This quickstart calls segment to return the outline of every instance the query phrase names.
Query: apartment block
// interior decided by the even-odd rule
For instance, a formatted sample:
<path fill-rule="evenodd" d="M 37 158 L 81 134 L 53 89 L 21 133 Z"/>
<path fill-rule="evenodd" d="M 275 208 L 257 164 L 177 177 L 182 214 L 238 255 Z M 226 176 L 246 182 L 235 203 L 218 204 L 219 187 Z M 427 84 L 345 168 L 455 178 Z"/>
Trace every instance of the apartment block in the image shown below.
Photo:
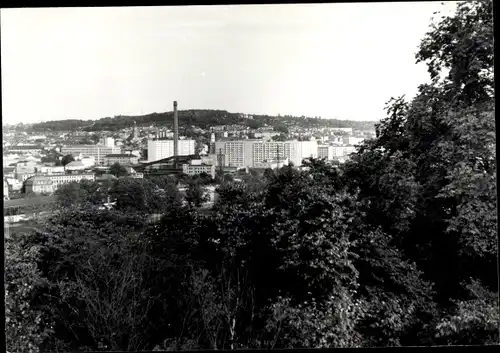
<path fill-rule="evenodd" d="M 220 141 L 215 143 L 215 151 L 216 155 L 223 155 L 224 159 L 224 165 L 227 166 L 242 168 L 247 167 L 253 167 L 267 161 L 283 160 L 287 159 L 295 165 L 298 166 L 302 164 L 303 159 L 310 158 L 317 158 L 318 152 L 317 141 L 274 141 L 252 140 L 237 140 L 235 141 Z"/>

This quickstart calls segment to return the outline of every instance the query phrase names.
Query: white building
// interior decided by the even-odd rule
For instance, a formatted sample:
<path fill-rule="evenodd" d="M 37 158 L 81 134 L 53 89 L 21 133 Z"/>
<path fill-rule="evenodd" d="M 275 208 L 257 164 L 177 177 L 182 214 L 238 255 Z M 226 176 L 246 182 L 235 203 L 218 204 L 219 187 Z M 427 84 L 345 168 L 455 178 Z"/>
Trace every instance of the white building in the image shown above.
<path fill-rule="evenodd" d="M 106 155 L 111 154 L 117 154 L 121 153 L 121 147 L 115 147 L 100 145 L 68 145 L 70 146 L 65 146 L 61 148 L 61 152 L 65 155 L 70 154 L 74 156 L 82 155 L 89 157 L 94 157 L 96 164 L 102 164 Z"/>
<path fill-rule="evenodd" d="M 174 156 L 174 140 L 156 140 L 148 140 L 148 144 L 147 148 L 148 152 L 148 162 L 151 162 Z M 191 139 L 183 139 L 185 140 L 178 139 L 178 155 L 180 156 L 195 155 L 195 141 Z"/>
<path fill-rule="evenodd" d="M 40 172 L 43 174 L 63 173 L 64 173 L 65 168 L 63 167 L 65 166 L 44 166 L 40 167 Z"/>
<path fill-rule="evenodd" d="M 335 147 L 327 145 L 318 145 L 318 158 L 323 159 L 329 160 L 333 160 L 334 158 L 334 149 Z"/>
<path fill-rule="evenodd" d="M 65 166 L 65 170 L 72 171 L 82 171 L 86 169 L 86 166 L 80 161 L 72 161 Z"/>
<path fill-rule="evenodd" d="M 364 140 L 364 138 L 360 137 L 349 136 L 345 136 L 344 138 L 343 136 L 343 144 L 346 145 L 357 145 L 361 144 Z"/>
<path fill-rule="evenodd" d="M 115 142 L 114 138 L 110 137 L 106 137 L 104 140 L 104 145 L 107 147 L 113 147 L 115 146 Z"/>
<path fill-rule="evenodd" d="M 23 184 L 24 183 L 14 178 L 7 178 L 6 180 L 9 185 L 13 191 L 17 191 L 21 190 Z"/>
<path fill-rule="evenodd" d="M 191 160 L 188 164 L 184 164 L 182 165 L 183 171 L 183 173 L 191 176 L 196 175 L 203 173 L 210 175 L 214 180 L 216 172 L 216 167 L 214 166 L 216 165 L 203 163 L 201 159 L 196 159 L 198 160 Z"/>
<path fill-rule="evenodd" d="M 28 178 L 25 182 L 25 190 L 26 194 L 37 193 L 51 193 L 55 190 L 54 189 L 53 181 L 51 180 L 45 176 L 35 176 Z"/>
<path fill-rule="evenodd" d="M 3 199 L 5 200 L 9 200 L 9 185 L 6 179 L 3 179 Z"/>
<path fill-rule="evenodd" d="M 95 180 L 95 175 L 92 173 L 67 174 L 65 174 L 61 173 L 63 174 L 57 174 L 45 175 L 45 177 L 51 180 L 53 184 L 55 189 L 59 186 L 66 183 L 73 182 L 78 182 L 82 180 L 96 181 Z"/>
<path fill-rule="evenodd" d="M 254 167 L 260 163 L 267 161 L 283 160 L 287 159 L 296 166 L 300 166 L 305 158 L 317 158 L 318 152 L 317 141 L 298 141 L 294 140 L 290 141 L 273 141 L 251 140 L 237 140 L 235 141 L 220 141 L 215 143 L 215 155 L 222 154 L 224 159 L 224 165 L 241 168 L 248 167 Z"/>
<path fill-rule="evenodd" d="M 95 158 L 91 156 L 85 156 L 81 158 L 80 161 L 86 168 L 90 168 L 94 166 L 95 164 Z"/>
<path fill-rule="evenodd" d="M 333 146 L 333 157 L 337 158 L 338 157 L 346 157 L 350 154 L 356 152 L 356 147 L 354 146 Z"/>

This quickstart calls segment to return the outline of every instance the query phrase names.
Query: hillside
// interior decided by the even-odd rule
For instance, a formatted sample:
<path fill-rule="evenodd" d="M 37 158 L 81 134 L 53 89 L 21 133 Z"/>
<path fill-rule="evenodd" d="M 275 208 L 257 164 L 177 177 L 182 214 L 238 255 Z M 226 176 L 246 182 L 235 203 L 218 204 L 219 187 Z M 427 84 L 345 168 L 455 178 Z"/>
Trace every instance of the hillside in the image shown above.
<path fill-rule="evenodd" d="M 351 128 L 363 130 L 373 129 L 375 122 L 371 121 L 356 121 L 285 116 L 253 115 L 253 119 L 246 119 L 243 114 L 237 113 L 232 113 L 222 110 L 180 110 L 178 114 L 179 118 L 179 126 L 189 125 L 193 125 L 204 128 L 216 125 L 226 125 L 239 124 L 248 126 L 252 128 L 262 127 L 266 124 L 271 126 L 284 125 L 290 126 L 295 125 L 303 127 L 332 127 Z M 81 129 L 85 131 L 101 131 L 105 130 L 114 131 L 133 126 L 134 121 L 140 126 L 151 126 L 149 125 L 163 126 L 171 128 L 173 124 L 173 112 L 154 113 L 138 116 L 119 116 L 102 118 L 94 121 L 74 120 L 69 120 L 51 121 L 42 123 L 34 124 L 31 129 L 38 132 L 50 130 L 55 131 L 64 131 Z"/>

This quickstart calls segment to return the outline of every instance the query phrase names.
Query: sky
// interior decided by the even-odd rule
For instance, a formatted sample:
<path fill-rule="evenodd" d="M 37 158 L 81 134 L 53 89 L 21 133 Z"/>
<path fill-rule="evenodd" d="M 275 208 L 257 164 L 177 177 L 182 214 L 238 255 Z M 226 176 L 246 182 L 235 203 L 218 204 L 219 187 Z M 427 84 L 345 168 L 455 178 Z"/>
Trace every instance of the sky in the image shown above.
<path fill-rule="evenodd" d="M 218 109 L 249 114 L 292 115 L 355 120 L 378 120 L 386 116 L 383 109 L 388 99 L 404 94 L 410 98 L 415 96 L 418 85 L 429 81 L 426 64 L 416 64 L 414 55 L 421 40 L 429 29 L 434 11 L 451 12 L 456 2 L 400 2 L 385 3 L 294 4 L 213 6 L 72 8 L 1 9 L 1 63 L 3 123 L 11 124 L 66 119 L 95 119 L 119 115 L 139 115 L 172 110 L 172 102 L 177 99 L 179 109 Z"/>

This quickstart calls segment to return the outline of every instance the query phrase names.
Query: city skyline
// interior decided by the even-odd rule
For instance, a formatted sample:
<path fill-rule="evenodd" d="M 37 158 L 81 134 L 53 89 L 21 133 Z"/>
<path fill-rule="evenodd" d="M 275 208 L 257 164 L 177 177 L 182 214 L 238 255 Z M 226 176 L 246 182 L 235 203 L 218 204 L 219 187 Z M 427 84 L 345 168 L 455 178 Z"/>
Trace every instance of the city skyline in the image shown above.
<path fill-rule="evenodd" d="M 53 120 L 74 119 L 94 120 L 114 115 L 140 115 L 171 110 L 170 101 L 179 100 L 179 109 L 216 109 L 252 114 L 315 116 L 345 120 L 377 120 L 384 117 L 384 104 L 393 96 L 406 95 L 412 99 L 418 85 L 429 81 L 425 64 L 416 65 L 414 55 L 421 40 L 429 28 L 434 11 L 452 11 L 456 3 L 419 2 L 413 3 L 266 5 L 151 7 L 20 9 L 1 9 L 3 124 L 30 123 Z"/>

